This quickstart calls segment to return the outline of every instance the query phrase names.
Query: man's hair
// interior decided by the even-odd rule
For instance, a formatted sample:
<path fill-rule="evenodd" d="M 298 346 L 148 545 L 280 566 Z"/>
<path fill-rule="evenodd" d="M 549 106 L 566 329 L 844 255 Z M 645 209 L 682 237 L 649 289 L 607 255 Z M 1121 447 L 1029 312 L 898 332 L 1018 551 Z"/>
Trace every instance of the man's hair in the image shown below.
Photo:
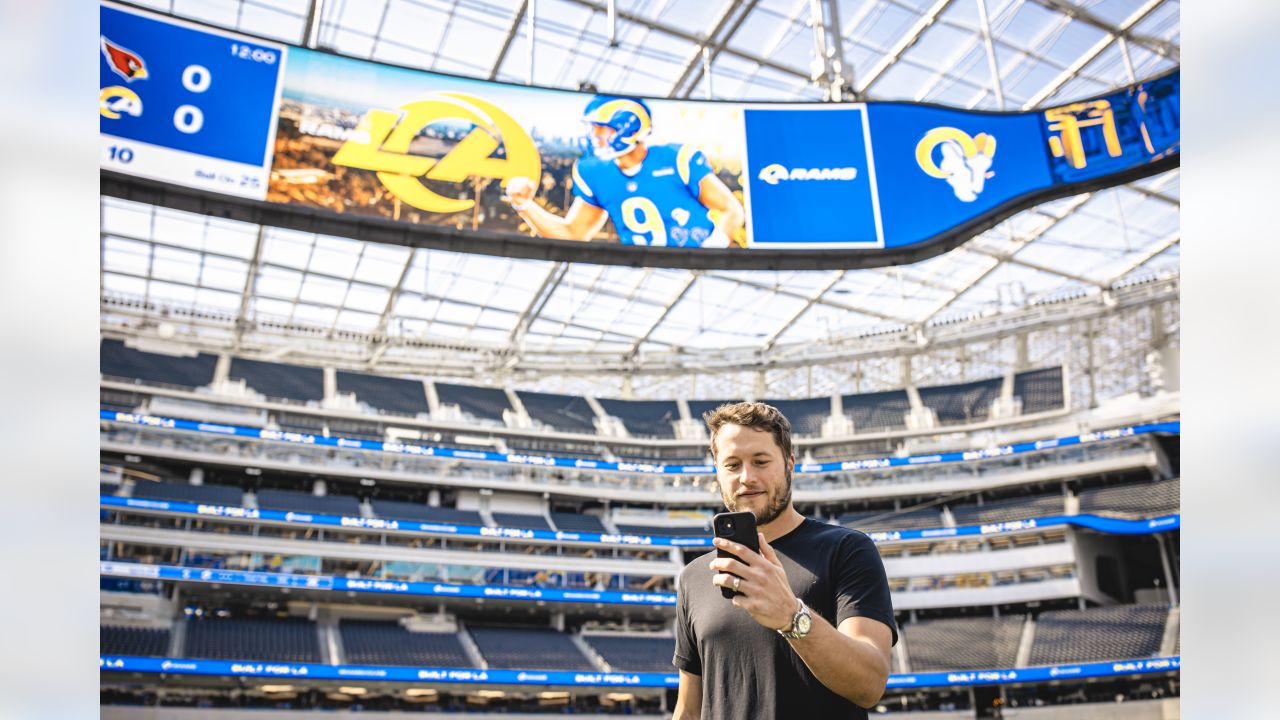
<path fill-rule="evenodd" d="M 716 438 L 721 428 L 731 424 L 769 432 L 782 452 L 784 461 L 789 460 L 793 454 L 791 427 L 786 417 L 776 408 L 765 403 L 748 401 L 731 404 L 725 404 L 705 413 L 703 417 L 710 431 L 710 447 L 712 458 L 716 457 Z"/>

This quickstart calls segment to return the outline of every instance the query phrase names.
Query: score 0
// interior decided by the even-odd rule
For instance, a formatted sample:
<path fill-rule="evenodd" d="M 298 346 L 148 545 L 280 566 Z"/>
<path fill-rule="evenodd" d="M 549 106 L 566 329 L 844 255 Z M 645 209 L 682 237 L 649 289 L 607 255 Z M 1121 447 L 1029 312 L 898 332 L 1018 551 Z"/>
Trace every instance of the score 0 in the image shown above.
<path fill-rule="evenodd" d="M 173 118 L 174 125 L 177 130 L 186 134 L 194 134 L 202 128 L 204 119 L 202 111 L 197 106 L 189 104 L 183 104 L 176 109 Z M 211 74 L 206 67 L 196 64 L 191 64 L 184 69 L 182 75 L 182 84 L 185 89 L 193 93 L 203 93 L 210 87 L 212 80 Z"/>

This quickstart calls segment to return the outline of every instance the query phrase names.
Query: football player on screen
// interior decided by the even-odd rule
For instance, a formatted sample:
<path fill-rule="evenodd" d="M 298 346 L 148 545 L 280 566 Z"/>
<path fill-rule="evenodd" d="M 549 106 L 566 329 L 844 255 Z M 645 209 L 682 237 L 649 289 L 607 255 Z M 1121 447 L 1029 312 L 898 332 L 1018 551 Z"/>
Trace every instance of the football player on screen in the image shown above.
<path fill-rule="evenodd" d="M 511 178 L 506 188 L 507 197 L 518 214 L 543 238 L 590 241 L 610 218 L 622 244 L 658 246 L 729 248 L 731 236 L 743 227 L 745 213 L 741 203 L 711 169 L 704 154 L 689 145 L 672 144 L 648 146 L 645 141 L 652 131 L 652 114 L 644 100 L 622 97 L 598 96 L 588 104 L 583 114 L 590 133 L 583 139 L 583 157 L 576 162 L 572 172 L 574 201 L 563 218 L 533 202 L 537 188 L 530 178 Z"/>

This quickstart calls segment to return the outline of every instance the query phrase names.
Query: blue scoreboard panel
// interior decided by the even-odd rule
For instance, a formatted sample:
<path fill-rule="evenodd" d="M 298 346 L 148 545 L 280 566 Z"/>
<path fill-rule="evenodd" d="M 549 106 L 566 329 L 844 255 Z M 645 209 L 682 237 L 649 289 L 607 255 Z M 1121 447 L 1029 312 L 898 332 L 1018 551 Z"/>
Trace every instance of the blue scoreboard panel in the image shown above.
<path fill-rule="evenodd" d="M 265 199 L 271 162 L 277 109 L 287 47 L 133 9 L 102 3 L 100 7 L 100 167 L 167 182 L 255 199 Z"/>

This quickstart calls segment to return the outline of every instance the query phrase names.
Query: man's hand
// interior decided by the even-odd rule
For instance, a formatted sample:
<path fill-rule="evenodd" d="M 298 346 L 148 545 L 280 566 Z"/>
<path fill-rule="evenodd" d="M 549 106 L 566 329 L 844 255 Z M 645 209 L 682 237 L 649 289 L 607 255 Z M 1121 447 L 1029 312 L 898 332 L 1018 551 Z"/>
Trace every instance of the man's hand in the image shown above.
<path fill-rule="evenodd" d="M 760 554 L 740 544 L 723 538 L 714 538 L 715 546 L 737 556 L 742 562 L 729 558 L 715 558 L 710 563 L 710 568 L 719 572 L 711 578 L 713 585 L 735 589 L 742 594 L 732 597 L 732 604 L 747 611 L 758 623 L 769 629 L 786 630 L 790 628 L 798 607 L 798 601 L 791 589 L 783 566 L 762 534 L 758 534 Z M 734 588 L 734 575 L 741 577 L 741 582 Z"/>
<path fill-rule="evenodd" d="M 513 177 L 508 182 L 505 188 L 505 198 L 510 202 L 513 207 L 520 208 L 524 206 L 531 201 L 537 190 L 537 186 L 531 178 L 525 177 Z"/>

